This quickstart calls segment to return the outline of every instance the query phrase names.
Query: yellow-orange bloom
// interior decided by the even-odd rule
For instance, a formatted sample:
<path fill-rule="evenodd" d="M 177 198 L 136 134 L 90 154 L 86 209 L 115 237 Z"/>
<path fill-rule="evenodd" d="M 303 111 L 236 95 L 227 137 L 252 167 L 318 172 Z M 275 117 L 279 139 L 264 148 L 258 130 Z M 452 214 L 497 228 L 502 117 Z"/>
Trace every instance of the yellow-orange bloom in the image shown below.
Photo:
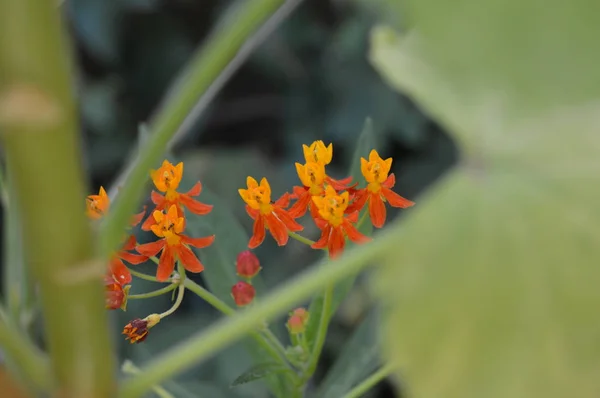
<path fill-rule="evenodd" d="M 162 192 L 175 191 L 178 187 L 181 181 L 183 174 L 183 162 L 179 163 L 175 166 L 168 161 L 169 160 L 164 160 L 160 168 L 156 170 L 151 170 L 150 175 L 157 189 Z"/>
<path fill-rule="evenodd" d="M 333 151 L 333 147 L 331 143 L 326 147 L 322 140 L 315 141 L 309 146 L 303 144 L 303 151 L 305 159 L 307 163 L 311 162 L 316 163 L 323 165 L 327 165 L 332 161 Z"/>
<path fill-rule="evenodd" d="M 98 195 L 91 195 L 87 196 L 86 201 L 86 213 L 88 217 L 95 220 L 100 218 L 107 212 L 110 205 L 110 199 L 107 194 L 103 187 L 101 185 Z"/>
<path fill-rule="evenodd" d="M 161 211 L 155 211 L 152 215 L 156 223 L 151 226 L 152 231 L 160 238 L 158 241 L 148 243 L 137 246 L 137 251 L 142 254 L 149 257 L 157 255 L 162 250 L 158 266 L 156 278 L 160 281 L 166 281 L 174 270 L 175 261 L 178 257 L 186 270 L 194 273 L 198 273 L 204 270 L 204 266 L 189 247 L 192 246 L 199 248 L 203 248 L 208 246 L 214 242 L 214 235 L 200 238 L 192 238 L 182 234 L 185 227 L 185 219 L 179 216 L 176 206 L 172 205 L 166 214 Z"/>
<path fill-rule="evenodd" d="M 249 242 L 249 248 L 254 248 L 258 246 L 264 241 L 265 235 L 265 230 L 267 227 L 279 246 L 285 245 L 289 239 L 288 231 L 300 231 L 304 228 L 295 221 L 284 208 L 289 204 L 289 193 L 283 196 L 274 203 L 271 203 L 271 188 L 266 178 L 262 178 L 260 185 L 253 177 L 247 176 L 247 189 L 238 189 L 239 194 L 246 204 L 246 210 L 250 217 L 254 219 L 253 234 Z"/>
<path fill-rule="evenodd" d="M 392 157 L 385 160 L 381 158 L 376 150 L 371 150 L 368 161 L 361 157 L 361 171 L 368 184 L 366 188 L 357 190 L 354 195 L 352 205 L 348 208 L 351 212 L 361 210 L 368 201 L 370 218 L 373 226 L 380 228 L 384 225 L 386 218 L 386 211 L 385 202 L 388 202 L 391 206 L 399 208 L 405 208 L 413 206 L 414 202 L 404 198 L 391 190 L 395 184 L 395 176 L 393 173 L 389 174 L 392 163 Z"/>
<path fill-rule="evenodd" d="M 330 257 L 335 258 L 344 250 L 346 236 L 352 241 L 356 243 L 363 243 L 369 241 L 368 237 L 362 234 L 354 227 L 353 223 L 357 223 L 358 213 L 354 212 L 346 216 L 345 215 L 349 202 L 349 193 L 346 191 L 339 195 L 332 186 L 327 186 L 324 196 L 320 197 L 316 196 L 312 197 L 313 202 L 316 206 L 321 219 L 315 219 L 317 226 L 321 229 L 322 233 L 320 239 L 312 245 L 312 248 L 319 249 L 328 248 Z"/>

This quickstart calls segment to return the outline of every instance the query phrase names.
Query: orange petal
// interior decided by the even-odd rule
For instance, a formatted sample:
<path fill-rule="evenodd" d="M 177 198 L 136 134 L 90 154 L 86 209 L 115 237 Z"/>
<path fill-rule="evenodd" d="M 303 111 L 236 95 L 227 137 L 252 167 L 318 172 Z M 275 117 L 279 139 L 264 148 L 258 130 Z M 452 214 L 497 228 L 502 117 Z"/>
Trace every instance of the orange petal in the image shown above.
<path fill-rule="evenodd" d="M 158 206 L 162 205 L 165 199 L 165 197 L 157 192 L 153 190 L 151 192 L 151 200 L 157 207 L 158 210 Z"/>
<path fill-rule="evenodd" d="M 390 205 L 394 207 L 401 208 L 407 208 L 413 206 L 415 203 L 399 195 L 393 191 L 387 188 L 382 188 L 381 192 Z"/>
<path fill-rule="evenodd" d="M 202 203 L 194 199 L 187 194 L 180 194 L 179 199 L 181 203 L 185 206 L 193 213 L 199 215 L 204 215 L 208 213 L 212 210 L 213 206 Z"/>
<path fill-rule="evenodd" d="M 301 217 L 306 213 L 308 206 L 311 201 L 311 193 L 307 190 L 303 190 L 302 194 L 299 195 L 297 200 L 292 207 L 288 211 L 288 213 L 293 219 Z"/>
<path fill-rule="evenodd" d="M 304 227 L 298 223 L 291 217 L 287 211 L 279 207 L 273 206 L 273 211 L 286 228 L 294 232 L 303 231 Z"/>
<path fill-rule="evenodd" d="M 356 190 L 352 201 L 345 211 L 345 213 L 351 213 L 362 210 L 369 196 L 367 190 L 368 189 L 358 189 L 360 190 Z"/>
<path fill-rule="evenodd" d="M 194 238 L 184 235 L 180 235 L 181 239 L 181 241 L 185 244 L 186 244 L 199 248 L 204 248 L 209 246 L 213 243 L 215 239 L 215 235 L 213 235 L 205 237 L 198 238 Z"/>
<path fill-rule="evenodd" d="M 202 190 L 202 185 L 200 181 L 198 181 L 187 193 L 186 191 L 186 195 L 193 196 L 198 196 L 201 194 Z"/>
<path fill-rule="evenodd" d="M 386 188 L 392 189 L 390 188 L 394 187 L 396 180 L 395 182 L 395 177 L 394 173 L 391 173 L 381 185 Z"/>
<path fill-rule="evenodd" d="M 135 265 L 143 263 L 148 260 L 147 256 L 135 254 L 124 251 L 120 251 L 118 254 L 119 258 L 126 261 L 131 264 Z"/>
<path fill-rule="evenodd" d="M 145 231 L 149 231 L 151 230 L 151 226 L 156 224 L 156 220 L 154 218 L 152 214 L 144 221 L 144 222 L 141 227 L 141 229 Z"/>
<path fill-rule="evenodd" d="M 265 224 L 264 217 L 261 215 L 259 213 L 255 220 L 253 227 L 253 234 L 249 242 L 248 247 L 251 249 L 258 247 L 265 239 Z"/>
<path fill-rule="evenodd" d="M 247 213 L 251 218 L 255 220 L 260 214 L 260 211 L 255 209 L 252 209 L 250 206 L 246 205 L 245 208 Z"/>
<path fill-rule="evenodd" d="M 379 194 L 369 194 L 369 212 L 372 223 L 374 227 L 379 228 L 383 227 L 386 219 L 386 208 L 384 203 Z"/>
<path fill-rule="evenodd" d="M 130 221 L 131 226 L 134 227 L 138 225 L 140 223 L 144 216 L 146 212 L 146 206 L 144 206 L 143 210 L 139 213 L 138 213 L 133 216 L 132 217 Z"/>
<path fill-rule="evenodd" d="M 352 223 L 357 223 L 358 221 L 359 216 L 359 212 L 358 211 L 354 211 L 356 212 L 351 213 L 346 216 L 346 220 Z"/>
<path fill-rule="evenodd" d="M 287 230 L 286 225 L 272 213 L 264 216 L 267 225 L 270 233 L 275 240 L 279 246 L 283 246 L 287 243 L 289 238 Z M 291 217 L 287 216 L 292 220 Z"/>
<path fill-rule="evenodd" d="M 130 251 L 135 249 L 137 243 L 134 235 L 130 235 L 122 247 L 122 250 L 126 251 Z"/>
<path fill-rule="evenodd" d="M 274 202 L 274 205 L 277 206 L 284 208 L 288 207 L 290 202 L 291 196 L 288 192 L 286 192 L 278 199 Z"/>
<path fill-rule="evenodd" d="M 159 261 L 156 277 L 158 281 L 163 282 L 167 280 L 173 272 L 175 264 L 175 260 L 173 254 L 172 249 L 167 246 L 165 246 Z"/>
<path fill-rule="evenodd" d="M 325 180 L 327 184 L 331 185 L 336 191 L 340 191 L 348 189 L 348 184 L 352 181 L 352 177 L 351 176 L 340 180 L 337 180 L 327 176 Z"/>
<path fill-rule="evenodd" d="M 115 255 L 110 261 L 110 270 L 113 276 L 118 283 L 122 285 L 126 284 L 131 282 L 132 278 L 130 273 L 125 264 L 121 261 L 119 257 Z"/>
<path fill-rule="evenodd" d="M 141 244 L 136 247 L 136 250 L 141 254 L 149 257 L 151 256 L 155 256 L 159 251 L 165 247 L 165 239 L 161 239 L 154 242 L 147 243 L 145 244 Z"/>
<path fill-rule="evenodd" d="M 184 245 L 179 245 L 176 250 L 179 258 L 183 265 L 185 269 L 191 272 L 196 273 L 202 272 L 204 269 L 204 267 L 200 261 L 196 256 L 191 249 Z"/>
<path fill-rule="evenodd" d="M 331 229 L 331 225 L 327 223 L 323 229 L 322 230 L 321 235 L 318 241 L 311 245 L 311 248 L 318 249 L 323 249 L 328 246 L 328 242 L 330 235 Z"/>
<path fill-rule="evenodd" d="M 332 227 L 332 228 L 328 244 L 329 254 L 330 258 L 335 258 L 339 257 L 342 253 L 345 245 L 345 238 L 342 227 L 340 226 L 336 227 Z"/>
<path fill-rule="evenodd" d="M 369 242 L 372 239 L 360 233 L 357 228 L 354 227 L 348 220 L 344 220 L 342 227 L 344 231 L 350 240 L 355 243 L 360 244 Z"/>

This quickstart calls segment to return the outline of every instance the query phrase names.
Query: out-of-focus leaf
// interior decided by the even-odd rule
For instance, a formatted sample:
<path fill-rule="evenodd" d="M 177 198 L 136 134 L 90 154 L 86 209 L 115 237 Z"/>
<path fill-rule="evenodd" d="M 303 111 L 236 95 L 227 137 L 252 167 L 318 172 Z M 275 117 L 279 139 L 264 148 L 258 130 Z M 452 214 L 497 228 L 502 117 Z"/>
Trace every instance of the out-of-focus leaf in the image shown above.
<path fill-rule="evenodd" d="M 348 174 L 353 177 L 353 182 L 361 182 L 361 186 L 365 186 L 360 167 L 360 157 L 367 157 L 371 149 L 374 149 L 375 143 L 374 131 L 371 119 L 367 118 L 364 123 L 363 128 L 356 145 L 353 160 Z M 312 347 L 316 334 L 321 316 L 322 305 L 323 301 L 323 293 L 319 293 L 312 301 L 310 305 L 309 311 L 311 315 L 307 327 L 306 335 L 310 347 Z M 357 276 L 352 276 L 341 281 L 335 287 L 332 302 L 332 308 L 331 313 L 334 313 L 352 288 Z M 372 226 L 368 219 L 360 226 L 359 231 L 368 236 L 372 233 Z M 351 246 L 352 242 L 348 241 L 346 245 Z"/>
<path fill-rule="evenodd" d="M 385 354 L 397 363 L 411 395 L 427 397 L 597 397 L 600 393 L 600 346 L 595 341 L 600 332 L 599 260 L 600 186 L 599 86 L 588 84 L 599 79 L 600 70 L 580 63 L 600 58 L 591 37 L 598 37 L 600 27 L 590 19 L 592 2 L 553 2 L 533 11 L 535 2 L 497 2 L 452 4 L 460 15 L 448 14 L 442 1 L 429 16 L 424 10 L 432 1 L 414 2 L 416 27 L 423 30 L 402 41 L 390 29 L 380 28 L 374 32 L 371 59 L 392 85 L 411 94 L 460 136 L 464 162 L 428 197 L 420 200 L 406 219 L 406 227 L 396 250 L 385 253 L 385 268 L 379 273 L 377 286 L 387 310 Z M 432 15 L 437 14 L 453 22 L 452 29 Z"/>
<path fill-rule="evenodd" d="M 379 329 L 379 316 L 378 311 L 374 309 L 367 316 L 356 330 L 344 347 L 340 355 L 320 386 L 317 392 L 317 397 L 322 398 L 336 398 L 341 397 L 355 385 L 365 378 L 377 368 L 380 362 Z"/>
<path fill-rule="evenodd" d="M 224 391 L 224 389 L 212 383 L 207 382 L 189 381 L 183 382 L 170 382 L 164 383 L 163 387 L 172 394 L 176 398 L 230 398 L 229 392 Z"/>
<path fill-rule="evenodd" d="M 281 373 L 290 371 L 288 368 L 280 363 L 272 362 L 266 362 L 264 363 L 260 363 L 253 366 L 235 379 L 231 385 L 231 387 L 235 387 L 239 385 L 249 383 L 253 381 L 259 380 L 273 374 Z"/>

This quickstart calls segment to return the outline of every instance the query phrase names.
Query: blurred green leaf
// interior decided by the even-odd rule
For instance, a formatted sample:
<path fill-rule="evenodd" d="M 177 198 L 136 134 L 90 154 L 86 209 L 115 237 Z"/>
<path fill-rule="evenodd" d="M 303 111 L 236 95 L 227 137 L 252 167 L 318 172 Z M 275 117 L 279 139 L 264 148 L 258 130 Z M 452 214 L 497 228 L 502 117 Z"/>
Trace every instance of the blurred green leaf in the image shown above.
<path fill-rule="evenodd" d="M 449 3 L 412 2 L 416 31 L 402 40 L 388 27 L 373 31 L 372 62 L 393 86 L 409 93 L 459 136 L 464 160 L 457 170 L 407 214 L 406 227 L 395 251 L 387 253 L 375 290 L 380 293 L 387 310 L 385 355 L 398 363 L 411 395 L 427 397 L 596 397 L 600 392 L 600 346 L 594 342 L 600 333 L 599 305 L 600 253 L 598 226 L 600 222 L 600 178 L 599 87 L 588 83 L 599 79 L 599 69 L 583 63 L 598 55 L 591 38 L 599 36 L 600 28 L 590 20 L 593 4 L 579 1 L 534 7 L 535 2 L 466 2 L 448 14 Z"/>
<path fill-rule="evenodd" d="M 231 387 L 235 387 L 239 385 L 249 383 L 266 377 L 273 374 L 281 373 L 290 371 L 288 368 L 280 363 L 274 362 L 267 362 L 263 363 L 260 363 L 253 366 L 235 379 L 231 385 Z"/>
<path fill-rule="evenodd" d="M 371 310 L 354 332 L 351 338 L 345 345 L 335 363 L 326 376 L 319 388 L 316 396 L 320 398 L 336 398 L 341 397 L 355 385 L 372 373 L 379 366 L 380 360 L 379 331 L 379 315 L 377 310 Z"/>

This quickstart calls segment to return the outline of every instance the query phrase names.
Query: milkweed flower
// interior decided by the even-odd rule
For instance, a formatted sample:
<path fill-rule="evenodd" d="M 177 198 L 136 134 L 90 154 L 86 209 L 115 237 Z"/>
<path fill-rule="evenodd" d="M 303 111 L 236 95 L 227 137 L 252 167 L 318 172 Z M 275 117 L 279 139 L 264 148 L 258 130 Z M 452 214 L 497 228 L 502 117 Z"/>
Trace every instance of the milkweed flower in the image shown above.
<path fill-rule="evenodd" d="M 231 293 L 233 298 L 237 306 L 241 307 L 250 304 L 253 300 L 255 296 L 256 292 L 254 287 L 250 284 L 243 281 L 241 281 L 232 286 Z"/>
<path fill-rule="evenodd" d="M 87 196 L 86 201 L 86 213 L 89 218 L 95 220 L 102 218 L 109 208 L 110 204 L 110 199 L 107 194 L 103 187 L 101 185 L 98 195 L 91 195 Z"/>
<path fill-rule="evenodd" d="M 328 248 L 330 257 L 333 258 L 337 257 L 344 249 L 346 236 L 352 241 L 356 243 L 363 243 L 367 242 L 371 239 L 360 233 L 353 224 L 357 222 L 358 218 L 358 211 L 345 216 L 349 201 L 349 192 L 344 192 L 339 195 L 332 186 L 327 186 L 324 196 L 320 197 L 316 196 L 312 197 L 313 202 L 317 207 L 320 218 L 314 220 L 321 231 L 321 238 L 310 247 L 318 249 Z"/>
<path fill-rule="evenodd" d="M 284 245 L 288 242 L 288 231 L 296 232 L 303 230 L 303 227 L 295 221 L 284 208 L 289 204 L 289 194 L 284 195 L 274 203 L 271 203 L 271 188 L 266 178 L 262 178 L 260 185 L 253 177 L 247 176 L 247 189 L 238 189 L 239 194 L 246 204 L 246 210 L 249 215 L 254 221 L 253 234 L 249 242 L 248 247 L 252 249 L 258 246 L 264 241 L 265 235 L 265 229 L 268 228 L 272 236 L 280 247 Z"/>
<path fill-rule="evenodd" d="M 160 322 L 161 318 L 159 314 L 152 314 L 143 319 L 137 318 L 129 322 L 124 328 L 122 333 L 125 337 L 131 344 L 143 342 L 146 338 L 150 329 Z"/>
<path fill-rule="evenodd" d="M 127 302 L 127 298 L 130 287 L 130 285 L 124 286 L 120 283 L 118 281 L 112 274 L 109 273 L 104 276 L 105 304 L 106 309 L 112 309 L 112 310 L 120 308 L 120 309 L 125 310 Z"/>
<path fill-rule="evenodd" d="M 309 319 L 309 315 L 308 311 L 304 308 L 298 308 L 291 312 L 286 325 L 290 334 L 295 334 L 304 333 Z"/>
<path fill-rule="evenodd" d="M 352 204 L 348 211 L 356 211 L 362 209 L 367 202 L 371 221 L 374 227 L 380 228 L 384 225 L 386 218 L 386 211 L 385 202 L 388 202 L 392 207 L 403 208 L 412 207 L 415 203 L 399 195 L 391 190 L 395 184 L 395 176 L 393 173 L 389 174 L 392 163 L 392 157 L 384 160 L 380 157 L 377 151 L 373 149 L 369 155 L 369 159 L 361 158 L 361 171 L 367 183 L 367 187 L 362 189 L 356 190 Z"/>
<path fill-rule="evenodd" d="M 305 159 L 307 163 L 311 162 L 319 164 L 323 166 L 327 165 L 332 161 L 333 153 L 333 146 L 331 142 L 327 147 L 322 140 L 318 140 L 313 142 L 310 146 L 303 144 L 303 152 Z"/>
<path fill-rule="evenodd" d="M 183 161 L 174 166 L 168 160 L 164 160 L 160 168 L 156 170 L 151 170 L 150 175 L 153 182 L 157 190 L 164 193 L 164 196 L 153 190 L 151 193 L 151 200 L 156 205 L 155 210 L 160 210 L 169 209 L 172 205 L 176 206 L 179 216 L 183 216 L 183 206 L 195 214 L 202 215 L 209 213 L 214 206 L 205 204 L 192 198 L 196 196 L 199 196 L 202 190 L 202 186 L 200 182 L 196 183 L 188 192 L 184 193 L 177 192 L 180 183 L 183 175 Z M 148 232 L 155 223 L 154 219 L 151 214 L 141 227 Z"/>
<path fill-rule="evenodd" d="M 186 270 L 194 273 L 198 273 L 204 270 L 204 266 L 192 251 L 189 246 L 200 248 L 206 247 L 212 244 L 214 240 L 214 235 L 200 238 L 192 238 L 182 234 L 185 227 L 185 219 L 179 216 L 176 205 L 171 205 L 166 214 L 157 210 L 153 212 L 153 217 L 156 223 L 150 227 L 157 237 L 162 238 L 154 242 L 138 245 L 136 248 L 139 253 L 148 256 L 155 256 L 162 250 L 158 266 L 156 278 L 160 281 L 166 281 L 173 272 L 176 260 L 179 259 Z"/>

